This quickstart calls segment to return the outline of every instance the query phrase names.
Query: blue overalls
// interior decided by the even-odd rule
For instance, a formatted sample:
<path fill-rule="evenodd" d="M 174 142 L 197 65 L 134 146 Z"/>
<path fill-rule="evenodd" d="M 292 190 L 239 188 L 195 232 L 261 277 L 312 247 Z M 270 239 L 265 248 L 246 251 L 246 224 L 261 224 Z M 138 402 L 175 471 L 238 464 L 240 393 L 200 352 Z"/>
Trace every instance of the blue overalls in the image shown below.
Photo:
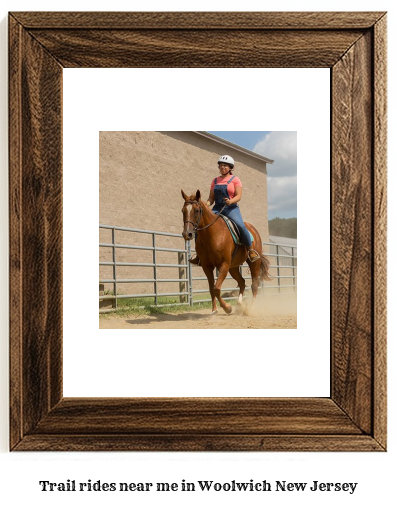
<path fill-rule="evenodd" d="M 223 208 L 222 215 L 226 216 L 232 220 L 237 226 L 239 230 L 241 238 L 242 243 L 247 246 L 250 247 L 252 243 L 250 234 L 245 226 L 237 202 Z M 233 180 L 235 176 L 232 176 L 229 180 L 226 185 L 217 185 L 217 178 L 215 179 L 214 194 L 215 200 L 215 204 L 212 210 L 215 214 L 219 214 L 225 204 L 224 198 L 230 199 L 227 188 L 228 184 Z"/>

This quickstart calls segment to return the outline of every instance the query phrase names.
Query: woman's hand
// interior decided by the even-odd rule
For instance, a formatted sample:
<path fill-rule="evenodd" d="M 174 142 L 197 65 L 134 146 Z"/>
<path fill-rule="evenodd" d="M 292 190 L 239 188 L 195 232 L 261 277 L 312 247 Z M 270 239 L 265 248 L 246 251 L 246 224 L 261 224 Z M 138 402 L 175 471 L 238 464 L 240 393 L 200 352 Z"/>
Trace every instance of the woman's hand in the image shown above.
<path fill-rule="evenodd" d="M 235 190 L 235 194 L 232 200 L 225 197 L 224 199 L 225 205 L 226 203 L 229 207 L 232 204 L 234 204 L 240 201 L 242 196 L 242 187 L 236 187 Z"/>

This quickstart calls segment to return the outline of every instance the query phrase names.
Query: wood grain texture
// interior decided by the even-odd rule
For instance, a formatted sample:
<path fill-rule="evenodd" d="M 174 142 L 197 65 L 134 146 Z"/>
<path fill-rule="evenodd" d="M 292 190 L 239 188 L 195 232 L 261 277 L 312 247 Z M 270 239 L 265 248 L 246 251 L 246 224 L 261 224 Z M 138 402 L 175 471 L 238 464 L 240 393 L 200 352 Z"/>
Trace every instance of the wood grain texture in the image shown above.
<path fill-rule="evenodd" d="M 22 164 L 21 157 L 21 98 L 19 92 L 21 69 L 21 50 L 22 27 L 10 17 L 9 24 L 9 51 L 10 55 L 9 62 L 9 94 L 10 98 L 9 111 L 9 158 L 10 162 L 9 173 L 9 255 L 10 277 L 10 316 L 9 321 L 10 343 L 10 444 L 12 448 L 24 435 L 22 425 L 22 385 L 23 381 L 22 368 L 22 349 L 23 345 L 22 326 L 23 319 L 22 310 L 22 235 L 21 168 Z"/>
<path fill-rule="evenodd" d="M 372 429 L 372 354 L 373 342 L 372 313 L 373 309 L 372 290 L 372 245 L 373 241 L 372 230 L 372 88 L 371 35 L 369 32 L 359 40 L 333 68 L 332 75 L 333 104 L 332 133 L 333 156 L 332 169 L 332 332 L 334 359 L 334 372 L 331 397 L 369 434 Z M 356 402 L 367 399 L 368 403 Z"/>
<path fill-rule="evenodd" d="M 22 433 L 27 434 L 62 396 L 62 216 L 62 127 L 61 123 L 62 69 L 52 57 L 25 31 L 10 23 L 10 46 L 18 48 L 11 71 L 14 83 L 10 90 L 10 140 L 11 144 L 10 161 L 11 176 L 10 181 L 10 213 L 12 217 L 10 234 L 12 249 L 10 272 L 16 285 L 10 286 L 12 304 L 10 329 L 11 341 L 12 374 L 19 384 L 11 383 L 11 420 L 20 419 Z"/>
<path fill-rule="evenodd" d="M 94 436 L 90 434 L 73 435 L 69 434 L 59 435 L 27 435 L 15 449 L 24 452 L 29 451 L 67 451 L 71 452 L 110 451 L 118 452 L 127 451 L 189 452 L 342 452 L 370 452 L 383 450 L 371 436 L 347 436 L 333 435 L 322 436 L 312 435 L 270 435 L 179 435 L 161 435 L 157 434 L 147 435 L 119 435 L 115 433 L 111 435 L 102 435 Z"/>
<path fill-rule="evenodd" d="M 271 434 L 276 435 L 297 434 L 304 435 L 351 434 L 359 435 L 363 433 L 351 420 L 332 400 L 307 398 L 289 399 L 263 399 L 238 398 L 216 399 L 149 398 L 141 399 L 64 399 L 35 427 L 34 434 L 77 434 L 88 433 L 94 435 L 104 435 L 116 432 L 120 435 L 149 434 L 167 435 L 188 434 L 194 435 L 221 434 L 235 435 L 248 434 Z"/>
<path fill-rule="evenodd" d="M 381 445 L 386 446 L 387 436 L 386 414 L 387 410 L 387 401 L 386 390 L 378 387 L 386 385 L 387 359 L 386 355 L 387 313 L 386 297 L 387 283 L 387 207 L 387 78 L 387 20 L 384 16 L 374 26 L 374 117 L 374 180 L 373 184 L 374 216 L 373 230 L 374 236 L 373 247 L 374 319 L 374 389 L 377 394 L 374 401 L 374 437 Z"/>
<path fill-rule="evenodd" d="M 248 29 L 285 30 L 319 29 L 334 30 L 355 30 L 370 29 L 386 13 L 382 12 L 237 12 L 135 12 L 13 12 L 12 15 L 27 29 L 36 28 L 55 29 L 70 29 L 77 28 L 85 30 L 95 28 L 110 29 L 165 29 L 179 30 L 183 29 L 192 30 L 198 29 L 205 30 L 231 29 L 244 30 Z"/>
<path fill-rule="evenodd" d="M 186 67 L 239 67 L 248 68 L 275 67 L 329 67 L 343 55 L 362 35 L 362 31 L 305 31 L 301 30 L 289 31 L 246 30 L 242 31 L 218 30 L 213 31 L 193 30 L 87 30 L 37 30 L 29 31 L 64 67 L 171 67 L 175 68 Z M 95 49 L 99 47 L 103 48 L 99 54 Z"/>
<path fill-rule="evenodd" d="M 386 449 L 386 297 L 386 84 L 385 13 L 228 13 L 226 17 L 217 13 L 108 13 L 12 13 L 10 17 L 10 351 L 10 448 L 21 451 L 47 450 L 276 451 L 382 451 Z M 330 66 L 332 75 L 332 331 L 332 398 L 294 399 L 177 399 L 62 399 L 62 67 L 150 66 L 169 67 Z M 223 30 L 232 23 L 234 30 Z"/>

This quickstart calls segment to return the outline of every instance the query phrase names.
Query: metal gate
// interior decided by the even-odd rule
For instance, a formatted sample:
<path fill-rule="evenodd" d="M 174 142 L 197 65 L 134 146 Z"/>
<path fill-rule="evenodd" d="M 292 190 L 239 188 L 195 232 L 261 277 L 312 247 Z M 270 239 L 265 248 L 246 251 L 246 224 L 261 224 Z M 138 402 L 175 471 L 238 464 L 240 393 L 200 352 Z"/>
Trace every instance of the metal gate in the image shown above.
<path fill-rule="evenodd" d="M 210 297 L 202 299 L 201 295 L 209 292 L 208 288 L 204 289 L 195 288 L 199 282 L 207 280 L 205 276 L 193 276 L 193 266 L 188 262 L 194 251 L 191 247 L 190 242 L 184 241 L 180 234 L 105 225 L 99 225 L 100 231 L 107 231 L 108 239 L 99 243 L 100 251 L 100 269 L 110 269 L 110 276 L 100 277 L 99 286 L 100 309 L 111 303 L 111 310 L 117 309 L 118 300 L 130 298 L 153 298 L 155 306 L 163 306 L 162 299 L 166 297 L 176 297 L 180 301 L 170 303 L 174 305 L 188 305 L 192 306 L 196 303 L 210 301 Z M 266 256 L 271 258 L 272 282 L 263 284 L 259 290 L 271 291 L 281 293 L 285 291 L 297 291 L 297 247 L 292 245 L 283 245 L 263 242 L 264 250 Z M 139 251 L 148 252 L 150 256 L 150 261 L 132 262 L 123 258 L 122 251 Z M 140 268 L 148 270 L 153 274 L 149 277 L 127 277 L 119 271 L 127 269 L 139 273 Z M 133 290 L 120 291 L 120 285 L 132 287 L 137 285 L 141 287 L 146 284 L 152 284 L 153 291 L 140 293 Z M 160 262 L 159 256 L 163 252 L 175 254 L 175 262 Z M 171 248 L 159 245 L 159 240 L 163 237 L 171 238 L 176 246 Z M 134 240 L 130 242 L 120 241 L 116 237 L 120 232 L 125 236 L 129 233 L 134 233 Z M 168 271 L 177 272 L 175 276 L 162 278 L 159 274 L 160 268 L 167 268 Z M 180 286 L 178 291 L 163 291 L 162 287 L 176 283 Z M 104 261 L 101 252 L 107 249 L 110 259 Z M 146 239 L 140 242 L 145 244 L 134 244 L 136 235 Z M 230 295 L 223 299 L 237 299 L 238 295 Z M 113 288 L 105 292 L 105 285 Z M 249 268 L 245 263 L 240 269 Z M 231 280 L 230 275 L 226 280 Z"/>

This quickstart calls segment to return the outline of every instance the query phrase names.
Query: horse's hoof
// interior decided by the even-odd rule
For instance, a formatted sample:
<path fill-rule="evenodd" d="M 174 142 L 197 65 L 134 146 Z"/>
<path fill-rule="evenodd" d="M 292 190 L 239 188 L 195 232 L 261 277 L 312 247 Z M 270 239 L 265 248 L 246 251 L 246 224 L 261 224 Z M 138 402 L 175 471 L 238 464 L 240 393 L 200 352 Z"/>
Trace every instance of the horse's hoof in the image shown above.
<path fill-rule="evenodd" d="M 226 309 L 225 307 L 224 309 L 227 314 L 231 314 L 232 312 L 233 307 L 231 305 L 227 305 Z"/>
<path fill-rule="evenodd" d="M 216 315 L 218 312 L 218 310 L 215 310 L 211 312 L 210 317 Z"/>

